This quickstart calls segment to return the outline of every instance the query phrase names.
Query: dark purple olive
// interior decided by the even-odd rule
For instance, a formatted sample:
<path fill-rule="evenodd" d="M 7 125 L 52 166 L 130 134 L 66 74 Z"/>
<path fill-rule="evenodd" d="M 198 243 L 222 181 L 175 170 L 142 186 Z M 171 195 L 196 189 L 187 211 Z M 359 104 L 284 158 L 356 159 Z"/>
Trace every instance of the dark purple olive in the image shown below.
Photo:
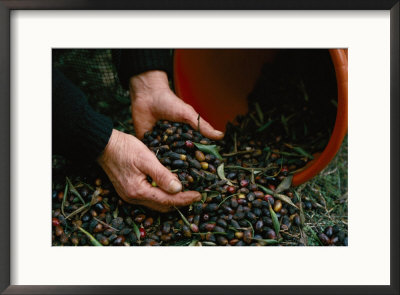
<path fill-rule="evenodd" d="M 190 238 L 192 235 L 192 233 L 190 229 L 187 225 L 183 225 L 182 229 L 183 233 L 184 236 Z"/>
<path fill-rule="evenodd" d="M 226 228 L 227 227 L 227 223 L 226 221 L 222 219 L 218 219 L 217 221 L 217 225 L 223 228 Z"/>
<path fill-rule="evenodd" d="M 243 241 L 248 244 L 250 244 L 252 241 L 252 232 L 249 230 L 245 230 L 243 234 Z"/>
<path fill-rule="evenodd" d="M 268 239 L 276 239 L 276 234 L 274 230 L 270 229 L 268 229 L 266 233 L 267 240 Z"/>
<path fill-rule="evenodd" d="M 261 208 L 263 204 L 261 199 L 257 199 L 253 201 L 252 204 L 253 206 L 257 208 Z"/>
<path fill-rule="evenodd" d="M 257 232 L 262 232 L 263 230 L 264 224 L 262 220 L 259 220 L 256 222 L 255 229 Z"/>
<path fill-rule="evenodd" d="M 330 240 L 330 244 L 333 245 L 337 244 L 339 240 L 340 239 L 336 236 L 333 236 Z"/>
<path fill-rule="evenodd" d="M 321 232 L 318 236 L 319 240 L 321 241 L 323 245 L 329 245 L 330 241 L 330 240 L 327 236 L 326 234 L 322 233 Z"/>
<path fill-rule="evenodd" d="M 98 213 L 102 213 L 105 208 L 104 207 L 101 203 L 96 203 L 94 207 L 95 209 Z"/>
<path fill-rule="evenodd" d="M 218 204 L 212 203 L 211 203 L 207 205 L 206 210 L 206 211 L 211 212 L 213 212 L 217 210 L 218 208 Z"/>
<path fill-rule="evenodd" d="M 123 245 L 125 241 L 125 237 L 123 235 L 119 235 L 113 242 L 113 245 L 116 246 L 121 246 Z"/>
<path fill-rule="evenodd" d="M 328 226 L 328 228 L 327 226 L 324 232 L 328 238 L 331 238 L 333 234 L 333 230 L 332 226 Z"/>
<path fill-rule="evenodd" d="M 172 167 L 177 168 L 181 168 L 185 167 L 185 164 L 186 162 L 182 160 L 174 160 L 172 163 Z"/>
<path fill-rule="evenodd" d="M 162 231 L 164 234 L 168 234 L 170 232 L 171 228 L 171 224 L 168 222 L 164 222 L 162 226 Z"/>
<path fill-rule="evenodd" d="M 255 200 L 255 198 L 256 198 L 254 193 L 252 192 L 251 192 L 246 195 L 248 196 L 246 196 L 248 201 L 251 202 Z"/>
<path fill-rule="evenodd" d="M 220 235 L 216 237 L 216 240 L 218 244 L 222 246 L 226 246 L 228 244 L 228 240 L 223 236 Z"/>

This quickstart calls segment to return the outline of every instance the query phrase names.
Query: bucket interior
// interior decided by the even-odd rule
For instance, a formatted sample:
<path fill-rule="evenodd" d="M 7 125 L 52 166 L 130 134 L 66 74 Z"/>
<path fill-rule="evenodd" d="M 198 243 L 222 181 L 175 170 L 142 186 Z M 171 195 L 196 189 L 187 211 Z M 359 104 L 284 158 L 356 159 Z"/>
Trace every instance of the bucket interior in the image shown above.
<path fill-rule="evenodd" d="M 299 184 L 309 179 L 326 166 L 336 153 L 347 130 L 347 57 L 344 50 L 310 49 L 288 49 L 284 50 L 270 49 L 184 49 L 175 51 L 174 66 L 174 79 L 176 92 L 182 99 L 190 104 L 199 112 L 201 116 L 219 130 L 225 130 L 227 122 L 232 122 L 239 115 L 245 115 L 248 111 L 248 107 L 255 99 L 264 110 L 276 108 L 282 113 L 283 118 L 290 118 L 304 116 L 307 124 L 293 128 L 294 141 L 300 144 L 313 144 L 301 133 L 325 133 L 326 140 L 320 142 L 318 148 L 313 148 L 315 159 L 307 164 L 304 170 L 294 176 L 294 184 Z M 285 95 L 275 89 L 280 87 L 285 87 Z M 293 108 L 289 110 L 281 106 L 292 104 Z"/>

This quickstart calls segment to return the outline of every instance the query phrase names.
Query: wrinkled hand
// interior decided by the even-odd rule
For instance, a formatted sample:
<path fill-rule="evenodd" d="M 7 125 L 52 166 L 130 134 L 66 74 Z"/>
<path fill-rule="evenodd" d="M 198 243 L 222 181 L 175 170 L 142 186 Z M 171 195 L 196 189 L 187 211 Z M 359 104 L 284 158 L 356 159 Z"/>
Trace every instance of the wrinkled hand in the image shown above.
<path fill-rule="evenodd" d="M 172 206 L 185 206 L 201 199 L 200 193 L 192 191 L 185 192 L 181 192 L 182 186 L 177 177 L 161 164 L 153 153 L 139 140 L 133 136 L 121 132 L 114 129 L 107 145 L 102 155 L 98 158 L 98 162 L 107 174 L 113 184 L 116 191 L 123 200 L 130 203 L 142 205 L 161 212 L 166 212 L 174 208 Z M 160 188 L 153 187 L 146 179 L 148 174 L 157 184 Z"/>
<path fill-rule="evenodd" d="M 150 131 L 158 120 L 163 119 L 178 122 L 186 123 L 196 130 L 198 127 L 198 114 L 193 107 L 185 103 L 173 93 L 169 87 L 167 74 L 162 71 L 149 71 L 133 77 L 130 79 L 130 91 L 133 123 L 137 137 L 141 139 L 146 131 Z M 215 140 L 222 139 L 224 134 L 220 131 L 215 130 L 209 123 L 200 118 L 200 133 L 204 136 Z"/>

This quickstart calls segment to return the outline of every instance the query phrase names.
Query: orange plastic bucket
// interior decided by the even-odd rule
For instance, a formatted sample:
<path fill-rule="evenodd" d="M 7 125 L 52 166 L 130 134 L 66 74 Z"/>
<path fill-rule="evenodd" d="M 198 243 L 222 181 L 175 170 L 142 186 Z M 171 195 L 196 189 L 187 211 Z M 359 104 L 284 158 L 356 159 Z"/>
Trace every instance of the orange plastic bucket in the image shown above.
<path fill-rule="evenodd" d="M 247 102 L 247 97 L 253 88 L 264 63 L 273 61 L 278 50 L 272 49 L 257 49 L 253 50 L 243 49 L 177 49 L 174 53 L 174 82 L 177 95 L 190 104 L 200 113 L 202 117 L 219 130 L 224 130 L 227 122 L 233 120 L 239 114 L 246 114 L 248 109 Z M 347 49 L 328 49 L 335 69 L 338 93 L 337 110 L 335 125 L 332 134 L 326 147 L 319 155 L 315 155 L 314 160 L 308 163 L 305 169 L 295 174 L 293 180 L 293 185 L 299 185 L 309 180 L 325 168 L 337 153 L 347 132 L 348 114 L 348 78 Z"/>

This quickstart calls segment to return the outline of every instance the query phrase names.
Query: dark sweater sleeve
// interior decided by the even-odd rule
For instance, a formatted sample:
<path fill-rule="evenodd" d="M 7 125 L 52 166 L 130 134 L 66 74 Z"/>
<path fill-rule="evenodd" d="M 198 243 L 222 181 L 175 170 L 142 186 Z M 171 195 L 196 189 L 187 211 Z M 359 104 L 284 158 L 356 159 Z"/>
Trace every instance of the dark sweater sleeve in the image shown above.
<path fill-rule="evenodd" d="M 113 125 L 111 119 L 94 111 L 89 105 L 85 96 L 82 91 L 71 82 L 58 70 L 53 68 L 52 75 L 52 119 L 53 153 L 63 155 L 70 159 L 77 160 L 82 160 L 86 162 L 93 161 L 101 154 L 107 144 L 112 132 Z"/>
<path fill-rule="evenodd" d="M 119 79 L 121 84 L 125 89 L 129 89 L 129 81 L 132 76 L 151 70 L 161 70 L 166 72 L 171 79 L 172 75 L 172 50 L 168 49 L 114 49 L 112 51 L 113 61 L 116 66 Z"/>

